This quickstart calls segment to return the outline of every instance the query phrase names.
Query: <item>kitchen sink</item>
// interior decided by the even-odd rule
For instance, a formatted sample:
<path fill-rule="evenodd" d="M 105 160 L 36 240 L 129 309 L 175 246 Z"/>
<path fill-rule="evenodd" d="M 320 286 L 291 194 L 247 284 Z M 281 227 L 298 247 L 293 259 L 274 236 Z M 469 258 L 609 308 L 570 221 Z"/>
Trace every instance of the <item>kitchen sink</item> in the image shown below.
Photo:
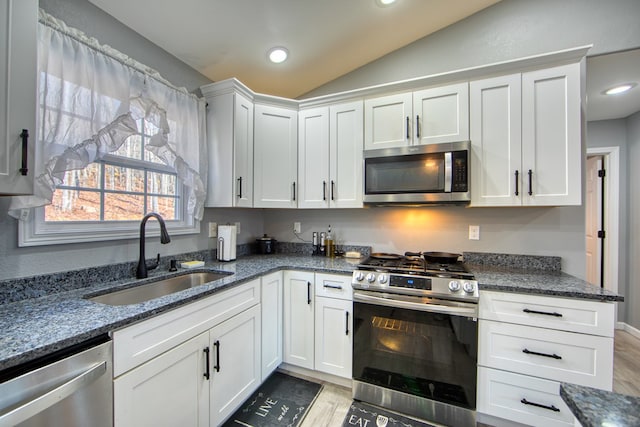
<path fill-rule="evenodd" d="M 90 301 L 108 305 L 116 306 L 134 304 L 143 302 L 190 288 L 196 287 L 225 277 L 234 273 L 226 272 L 192 272 L 165 279 L 160 279 L 146 284 L 104 294 L 89 298 Z"/>

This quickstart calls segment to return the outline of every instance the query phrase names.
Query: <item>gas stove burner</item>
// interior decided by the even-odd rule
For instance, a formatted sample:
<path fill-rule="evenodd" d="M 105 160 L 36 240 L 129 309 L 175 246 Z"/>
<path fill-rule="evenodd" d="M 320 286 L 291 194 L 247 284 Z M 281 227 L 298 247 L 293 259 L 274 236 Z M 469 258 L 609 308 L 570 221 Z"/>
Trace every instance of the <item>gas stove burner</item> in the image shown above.
<path fill-rule="evenodd" d="M 390 253 L 372 253 L 370 257 L 370 258 L 374 259 L 383 260 L 398 260 L 402 258 L 402 255 Z"/>

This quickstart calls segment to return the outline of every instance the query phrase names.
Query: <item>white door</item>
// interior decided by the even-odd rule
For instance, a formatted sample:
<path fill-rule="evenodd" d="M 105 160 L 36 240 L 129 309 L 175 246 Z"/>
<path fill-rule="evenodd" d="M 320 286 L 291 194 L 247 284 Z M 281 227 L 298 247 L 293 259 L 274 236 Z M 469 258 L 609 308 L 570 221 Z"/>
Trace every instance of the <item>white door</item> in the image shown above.
<path fill-rule="evenodd" d="M 36 76 L 38 1 L 34 0 L 0 0 L 0 22 L 4 23 L 0 31 L 0 101 L 0 162 L 0 195 L 19 194 L 33 194 L 34 158 L 37 131 L 35 127 L 37 98 L 36 93 Z M 23 142 L 26 138 L 26 153 L 23 154 Z"/>
<path fill-rule="evenodd" d="M 335 208 L 359 208 L 363 206 L 363 101 L 358 101 L 331 106 L 329 110 L 329 148 L 329 172 L 330 176 L 329 191 L 329 206 Z"/>
<path fill-rule="evenodd" d="M 412 136 L 412 92 L 392 95 L 365 100 L 364 108 L 365 116 L 364 146 L 366 150 L 399 147 L 410 145 L 413 141 Z"/>
<path fill-rule="evenodd" d="M 205 377 L 207 367 L 206 363 L 209 333 L 207 332 L 193 338 L 119 377 L 114 380 L 114 424 L 119 427 L 156 426 L 160 427 L 187 426 L 209 426 L 209 380 Z"/>
<path fill-rule="evenodd" d="M 352 302 L 348 300 L 321 297 L 317 297 L 315 312 L 315 370 L 351 379 L 352 373 L 352 332 L 353 328 L 352 313 Z"/>
<path fill-rule="evenodd" d="M 329 111 L 328 106 L 299 111 L 299 132 L 298 149 L 299 159 L 298 163 L 299 179 L 299 193 L 298 208 L 324 208 L 329 206 Z"/>
<path fill-rule="evenodd" d="M 261 305 L 256 305 L 211 329 L 209 338 L 212 350 L 211 359 L 210 404 L 212 425 L 218 425 L 234 412 L 251 394 L 261 383 L 261 348 L 260 344 L 261 324 Z"/>
<path fill-rule="evenodd" d="M 519 206 L 522 200 L 521 159 L 521 74 L 516 74 L 470 82 L 470 131 L 472 152 L 471 157 L 471 205 L 476 206 Z"/>
<path fill-rule="evenodd" d="M 284 362 L 309 369 L 314 369 L 314 274 L 309 272 L 285 271 L 284 276 Z"/>
<path fill-rule="evenodd" d="M 285 108 L 256 104 L 254 108 L 254 207 L 261 208 L 296 208 L 297 202 L 297 111 Z"/>
<path fill-rule="evenodd" d="M 469 93 L 468 82 L 418 91 L 413 94 L 413 113 L 414 127 L 413 138 L 414 144 L 429 144 L 450 142 L 465 141 L 469 139 Z"/>
<path fill-rule="evenodd" d="M 262 335 L 262 379 L 263 381 L 282 363 L 283 347 L 283 285 L 282 272 L 278 271 L 261 277 Z"/>
<path fill-rule="evenodd" d="M 248 99 L 239 94 L 235 94 L 234 113 L 234 147 L 235 185 L 234 206 L 241 207 L 253 207 L 253 153 L 254 107 L 252 102 Z"/>
<path fill-rule="evenodd" d="M 582 164 L 583 158 L 581 128 L 581 79 L 580 64 L 571 64 L 522 74 L 522 150 L 523 204 L 539 206 L 578 205 L 582 204 Z"/>
<path fill-rule="evenodd" d="M 601 282 L 602 257 L 601 248 L 601 240 L 598 236 L 598 231 L 601 230 L 602 220 L 602 193 L 601 178 L 597 175 L 602 168 L 602 156 L 592 156 L 587 158 L 586 183 L 586 251 L 587 281 L 595 285 L 600 286 Z"/>

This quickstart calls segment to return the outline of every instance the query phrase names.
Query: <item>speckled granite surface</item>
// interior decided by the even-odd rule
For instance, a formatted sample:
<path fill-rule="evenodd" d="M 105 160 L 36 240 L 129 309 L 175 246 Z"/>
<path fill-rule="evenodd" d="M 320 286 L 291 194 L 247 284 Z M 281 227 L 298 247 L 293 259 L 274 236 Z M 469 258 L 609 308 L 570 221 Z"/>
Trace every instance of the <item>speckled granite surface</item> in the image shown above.
<path fill-rule="evenodd" d="M 561 271 L 561 258 L 556 256 L 545 256 L 523 255 L 492 253 L 464 252 L 463 255 L 464 262 L 470 264 L 491 266 L 500 267 L 526 269 L 542 270 L 551 271 Z"/>
<path fill-rule="evenodd" d="M 572 384 L 562 383 L 560 389 L 560 394 L 562 398 L 583 427 L 599 427 L 604 426 L 627 427 L 635 427 L 640 426 L 640 398 Z"/>

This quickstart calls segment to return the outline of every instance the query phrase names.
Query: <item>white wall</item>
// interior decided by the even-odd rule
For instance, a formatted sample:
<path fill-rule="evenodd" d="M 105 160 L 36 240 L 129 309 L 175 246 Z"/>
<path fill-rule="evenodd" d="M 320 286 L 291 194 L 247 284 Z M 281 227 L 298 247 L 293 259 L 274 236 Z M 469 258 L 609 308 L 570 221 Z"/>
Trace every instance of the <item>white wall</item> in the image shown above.
<path fill-rule="evenodd" d="M 629 171 L 628 178 L 629 185 L 628 192 L 629 211 L 628 234 L 629 236 L 627 250 L 625 251 L 628 255 L 628 292 L 625 297 L 628 306 L 626 321 L 635 328 L 640 329 L 640 207 L 640 168 L 637 166 L 640 165 L 640 111 L 627 118 L 627 138 L 628 146 L 627 167 Z"/>

